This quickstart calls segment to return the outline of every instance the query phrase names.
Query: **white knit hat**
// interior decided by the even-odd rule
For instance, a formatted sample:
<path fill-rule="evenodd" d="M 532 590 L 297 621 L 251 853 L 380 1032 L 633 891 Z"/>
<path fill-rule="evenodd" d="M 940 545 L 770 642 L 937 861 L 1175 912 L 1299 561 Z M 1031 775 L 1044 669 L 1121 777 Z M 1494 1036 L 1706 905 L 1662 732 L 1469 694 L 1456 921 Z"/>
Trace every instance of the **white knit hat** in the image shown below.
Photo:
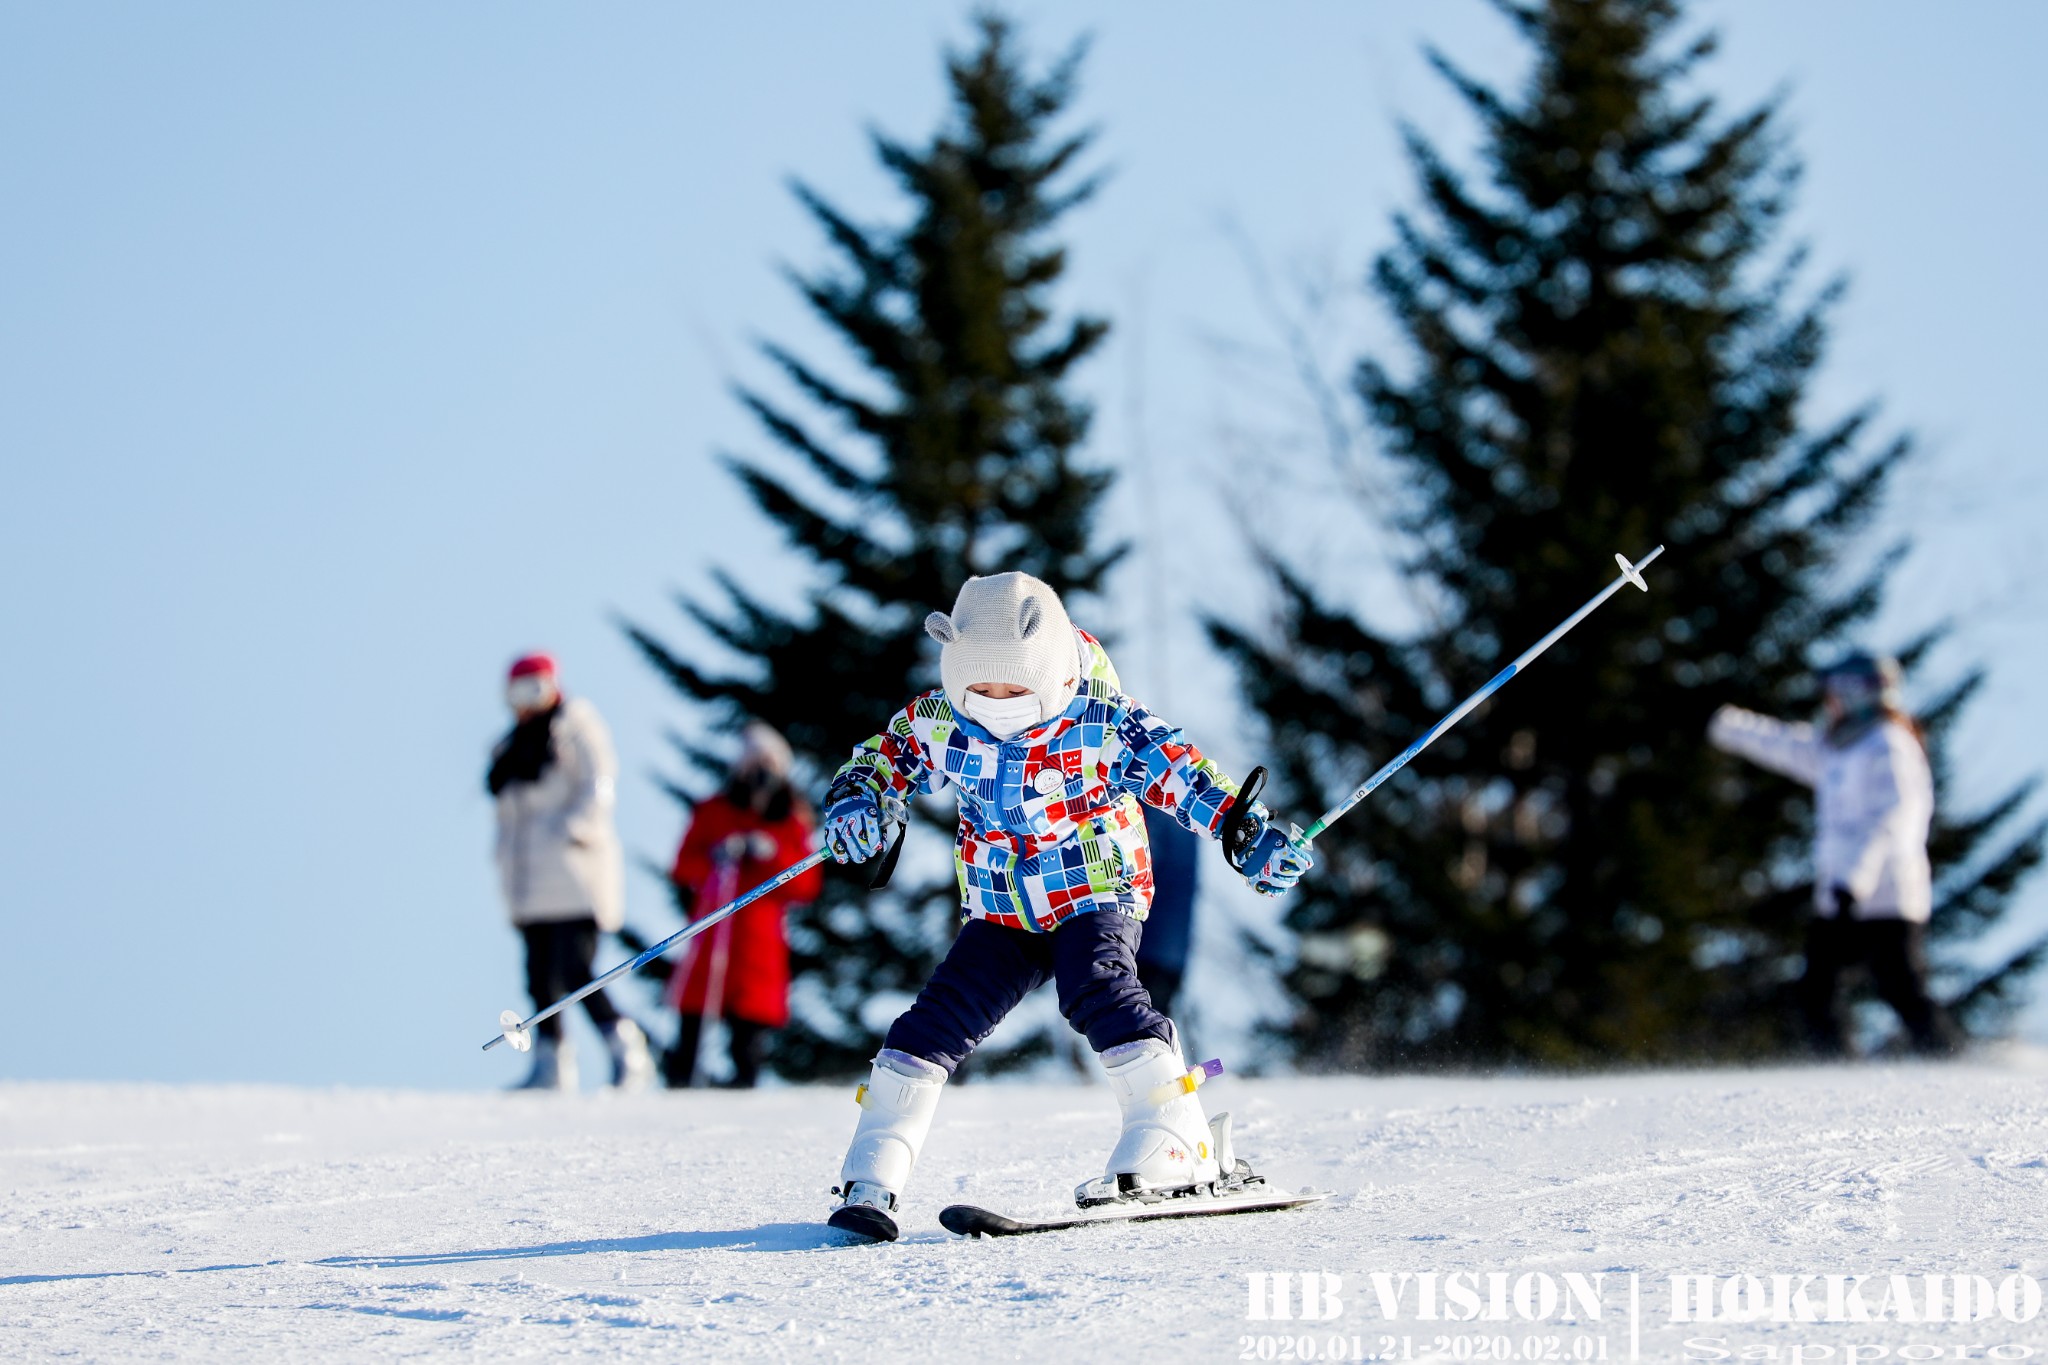
<path fill-rule="evenodd" d="M 1039 724 L 1063 712 L 1077 693 L 1082 669 L 1078 639 L 1059 596 L 1050 586 L 1026 573 L 1012 572 L 970 579 L 961 587 L 951 614 L 932 612 L 925 621 L 926 631 L 942 644 L 941 671 L 944 692 L 954 708 L 964 714 L 967 689 L 976 683 L 1001 683 L 1028 688 L 1040 700 Z"/>

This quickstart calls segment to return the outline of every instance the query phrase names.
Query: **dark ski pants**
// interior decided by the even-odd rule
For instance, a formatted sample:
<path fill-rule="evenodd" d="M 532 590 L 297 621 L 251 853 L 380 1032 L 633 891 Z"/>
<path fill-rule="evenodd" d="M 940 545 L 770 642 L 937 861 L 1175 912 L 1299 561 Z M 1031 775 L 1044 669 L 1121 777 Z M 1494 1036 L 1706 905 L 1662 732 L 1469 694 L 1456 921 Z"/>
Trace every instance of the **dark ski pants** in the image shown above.
<path fill-rule="evenodd" d="M 747 1089 L 756 1088 L 765 1055 L 769 1026 L 728 1016 L 725 1020 L 733 1072 L 732 1088 Z M 694 1080 L 704 1021 L 702 1016 L 687 1013 L 679 1016 L 679 1029 L 676 1043 L 663 1058 L 663 1076 L 668 1087 L 678 1089 L 689 1088 Z"/>
<path fill-rule="evenodd" d="M 1149 961 L 1142 961 L 1137 964 L 1137 972 L 1155 1009 L 1171 1018 L 1184 978 L 1182 970 Z"/>
<path fill-rule="evenodd" d="M 1149 1037 L 1171 1042 L 1171 1026 L 1152 1004 L 1135 971 L 1135 950 L 1142 924 L 1113 910 L 1074 915 L 1049 933 L 1032 933 L 973 918 L 963 925 L 948 953 L 912 1005 L 890 1028 L 884 1046 L 939 1064 L 950 1074 L 1026 995 L 1049 980 L 1055 982 L 1061 1014 L 1096 1052 Z"/>
<path fill-rule="evenodd" d="M 593 917 L 571 920 L 530 923 L 519 926 L 525 942 L 527 985 L 537 1011 L 590 982 L 599 931 Z M 585 998 L 583 1005 L 594 1025 L 608 1034 L 618 1022 L 618 1012 L 601 990 Z M 544 1038 L 561 1039 L 561 1015 L 556 1015 L 534 1027 Z"/>
<path fill-rule="evenodd" d="M 1806 968 L 1799 991 L 1809 1037 L 1816 1052 L 1843 1057 L 1848 1051 L 1842 987 L 1844 975 L 1859 965 L 1868 968 L 1877 995 L 1897 1013 L 1916 1051 L 1924 1055 L 1951 1055 L 1963 1041 L 1959 1028 L 1928 992 L 1923 925 L 1896 919 L 1815 918 L 1809 924 L 1806 941 Z"/>

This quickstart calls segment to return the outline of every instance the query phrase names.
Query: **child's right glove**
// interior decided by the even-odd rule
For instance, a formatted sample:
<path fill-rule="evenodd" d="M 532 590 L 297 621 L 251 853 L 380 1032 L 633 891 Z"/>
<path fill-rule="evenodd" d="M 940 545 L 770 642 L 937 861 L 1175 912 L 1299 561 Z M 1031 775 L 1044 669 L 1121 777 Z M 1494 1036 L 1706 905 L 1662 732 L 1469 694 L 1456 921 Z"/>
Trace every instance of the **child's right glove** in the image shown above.
<path fill-rule="evenodd" d="M 1263 895 L 1277 896 L 1293 888 L 1304 873 L 1313 866 L 1313 854 L 1293 844 L 1286 831 L 1274 824 L 1263 806 L 1253 802 L 1245 817 L 1247 839 L 1241 856 L 1234 860 L 1235 867 L 1255 891 Z"/>
<path fill-rule="evenodd" d="M 872 792 L 858 782 L 841 779 L 827 792 L 823 832 L 826 845 L 834 860 L 842 864 L 863 862 L 884 851 L 886 839 L 880 806 Z"/>

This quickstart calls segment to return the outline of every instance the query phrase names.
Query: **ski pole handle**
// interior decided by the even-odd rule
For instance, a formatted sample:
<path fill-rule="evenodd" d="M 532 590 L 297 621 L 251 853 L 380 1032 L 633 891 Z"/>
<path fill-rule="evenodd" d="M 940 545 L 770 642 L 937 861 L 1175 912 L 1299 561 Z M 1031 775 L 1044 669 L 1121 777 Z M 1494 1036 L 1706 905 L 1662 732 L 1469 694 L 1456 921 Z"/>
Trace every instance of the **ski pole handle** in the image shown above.
<path fill-rule="evenodd" d="M 613 979 L 631 972 L 664 955 L 670 948 L 685 942 L 730 917 L 745 907 L 827 860 L 830 855 L 826 849 L 820 848 L 772 878 L 630 959 L 607 971 L 576 991 L 530 1017 L 509 1026 L 482 1046 L 485 1051 L 509 1041 L 602 988 Z"/>

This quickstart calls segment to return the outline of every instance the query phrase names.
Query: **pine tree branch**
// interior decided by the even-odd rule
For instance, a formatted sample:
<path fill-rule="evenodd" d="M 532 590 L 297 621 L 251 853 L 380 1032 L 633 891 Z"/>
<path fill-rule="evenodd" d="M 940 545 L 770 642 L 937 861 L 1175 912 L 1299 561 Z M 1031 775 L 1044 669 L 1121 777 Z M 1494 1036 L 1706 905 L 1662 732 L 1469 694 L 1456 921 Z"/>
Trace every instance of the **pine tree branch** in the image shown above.
<path fill-rule="evenodd" d="M 1967 864 L 1983 842 L 2023 810 L 2040 788 L 2040 779 L 2032 776 L 1975 814 L 1959 818 L 1937 818 L 1930 836 L 1928 849 L 1931 862 L 1938 868 L 1947 869 Z"/>
<path fill-rule="evenodd" d="M 1949 1002 L 1948 1008 L 1974 1036 L 1985 1036 L 1995 1032 L 2024 1002 L 2021 992 L 2048 957 L 2048 936 L 2042 936 L 1980 977 Z"/>
<path fill-rule="evenodd" d="M 736 385 L 733 390 L 734 397 L 750 411 L 780 446 L 798 455 L 834 488 L 861 497 L 872 497 L 877 491 L 876 484 L 814 441 L 798 422 L 783 413 L 753 391 Z M 729 464 L 737 462 L 735 457 L 727 456 L 723 461 Z"/>
<path fill-rule="evenodd" d="M 2002 916 L 2019 884 L 2039 868 L 2048 852 L 2048 821 L 2042 821 L 2024 833 L 1989 864 L 1959 884 L 1947 888 L 1934 908 L 1928 935 L 1938 941 L 1975 938 Z"/>

